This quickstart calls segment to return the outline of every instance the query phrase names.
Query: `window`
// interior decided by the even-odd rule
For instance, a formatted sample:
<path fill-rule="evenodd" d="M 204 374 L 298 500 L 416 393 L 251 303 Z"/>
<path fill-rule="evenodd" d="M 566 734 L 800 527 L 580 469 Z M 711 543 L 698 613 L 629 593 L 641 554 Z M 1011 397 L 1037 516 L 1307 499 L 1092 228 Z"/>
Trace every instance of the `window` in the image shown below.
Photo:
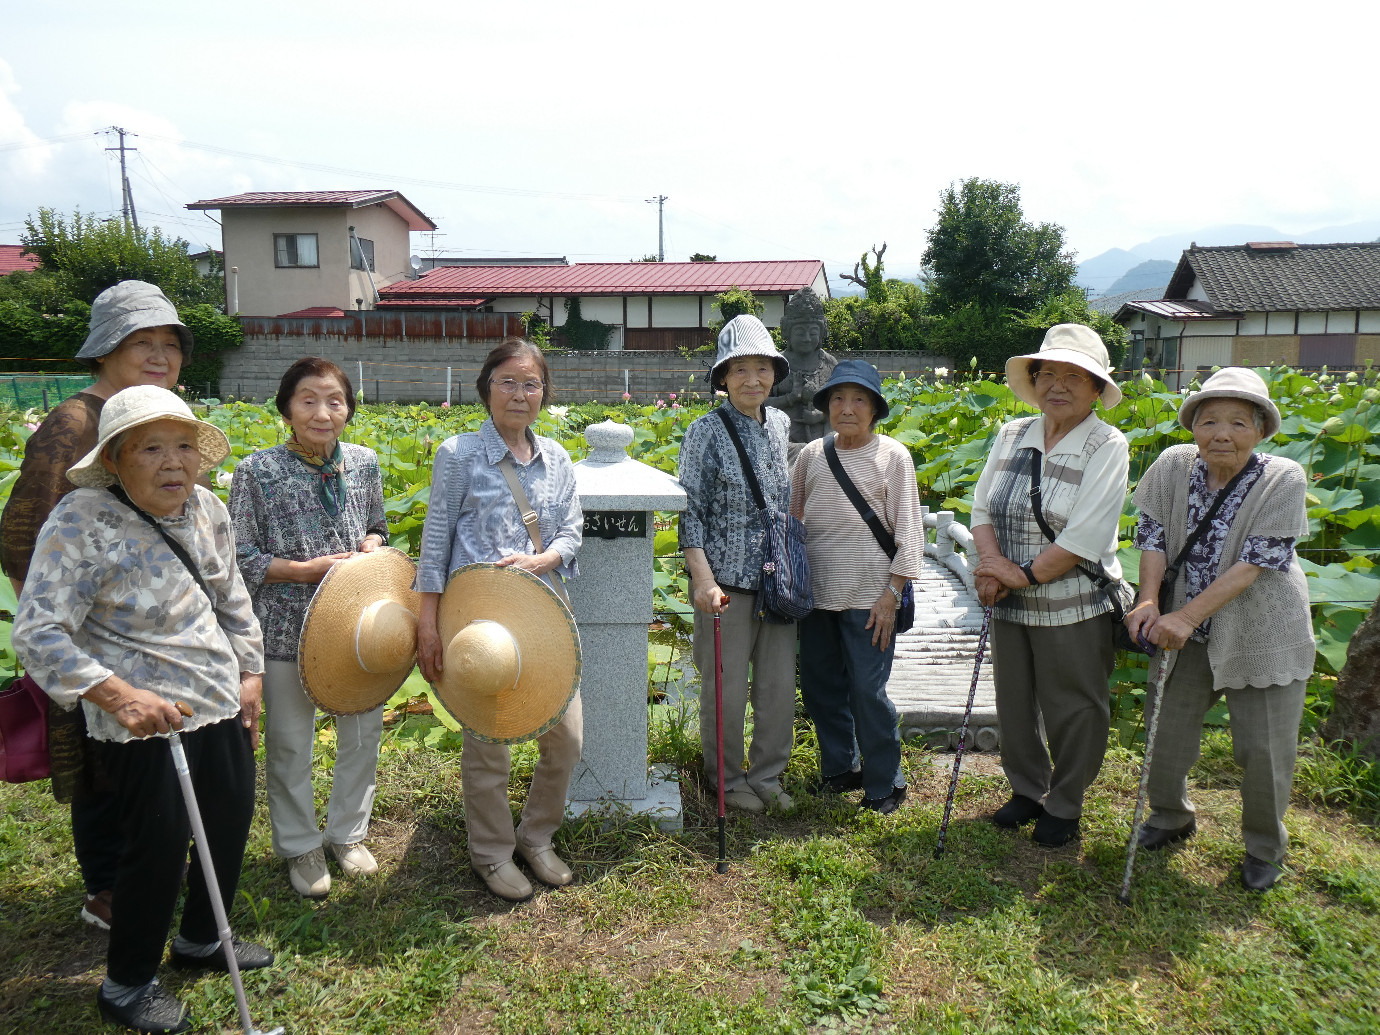
<path fill-rule="evenodd" d="M 374 241 L 351 236 L 351 268 L 354 269 L 374 271 L 376 268 L 374 262 Z"/>
<path fill-rule="evenodd" d="M 275 267 L 318 267 L 317 234 L 274 234 Z"/>

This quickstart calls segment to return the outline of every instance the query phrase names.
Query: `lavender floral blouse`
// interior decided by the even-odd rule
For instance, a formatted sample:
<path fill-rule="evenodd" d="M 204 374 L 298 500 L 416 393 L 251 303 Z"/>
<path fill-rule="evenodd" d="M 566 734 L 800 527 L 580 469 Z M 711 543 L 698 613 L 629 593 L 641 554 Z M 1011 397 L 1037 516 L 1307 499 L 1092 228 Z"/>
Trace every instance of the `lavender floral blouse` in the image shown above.
<path fill-rule="evenodd" d="M 13 642 L 22 663 L 55 702 L 66 707 L 83 704 L 90 736 L 99 741 L 129 742 L 132 736 L 114 717 L 80 696 L 113 674 L 135 686 L 190 705 L 195 713 L 184 721 L 184 730 L 193 730 L 235 716 L 239 711 L 240 673 L 259 674 L 264 670 L 261 632 L 246 588 L 235 563 L 234 534 L 227 509 L 209 489 L 198 486 L 179 514 L 158 521 L 188 551 L 214 599 L 213 604 L 156 530 L 104 489 L 76 488 L 58 503 L 39 534 L 15 620 Z"/>
<path fill-rule="evenodd" d="M 1222 566 L 1222 550 L 1228 533 L 1246 497 L 1272 458 L 1270 454 L 1254 454 L 1246 470 L 1214 518 L 1209 528 L 1190 551 L 1184 562 L 1186 585 L 1185 604 L 1199 595 L 1217 578 Z M 1272 570 L 1287 571 L 1292 563 L 1295 539 L 1264 536 L 1246 536 L 1239 557 L 1231 562 L 1243 562 Z M 1199 459 L 1194 461 L 1190 477 L 1187 526 L 1190 532 L 1199 525 L 1211 507 L 1217 493 L 1208 488 L 1206 464 Z M 1167 554 L 1165 529 L 1161 522 L 1142 511 L 1135 536 L 1135 548 Z M 1202 644 L 1208 640 L 1211 618 L 1195 629 L 1192 639 Z"/>

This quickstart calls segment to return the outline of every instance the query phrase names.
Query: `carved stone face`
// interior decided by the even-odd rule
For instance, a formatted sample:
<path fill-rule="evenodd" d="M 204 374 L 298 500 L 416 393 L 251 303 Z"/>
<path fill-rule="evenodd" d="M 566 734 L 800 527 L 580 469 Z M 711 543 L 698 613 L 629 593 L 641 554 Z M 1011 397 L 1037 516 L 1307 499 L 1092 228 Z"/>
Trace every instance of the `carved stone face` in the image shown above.
<path fill-rule="evenodd" d="M 793 324 L 789 329 L 787 341 L 788 346 L 792 351 L 802 354 L 806 354 L 819 348 L 823 338 L 823 327 L 816 321 L 803 321 Z"/>

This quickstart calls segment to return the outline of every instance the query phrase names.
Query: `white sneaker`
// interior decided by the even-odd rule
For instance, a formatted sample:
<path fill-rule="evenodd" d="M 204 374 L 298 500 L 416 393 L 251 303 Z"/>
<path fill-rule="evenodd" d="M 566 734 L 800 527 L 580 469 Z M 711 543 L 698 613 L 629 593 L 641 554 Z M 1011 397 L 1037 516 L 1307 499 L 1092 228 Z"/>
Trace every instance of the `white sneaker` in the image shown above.
<path fill-rule="evenodd" d="M 763 793 L 764 801 L 769 809 L 784 812 L 790 810 L 794 804 L 793 798 L 778 786 Z"/>
<path fill-rule="evenodd" d="M 726 791 L 724 797 L 726 806 L 753 813 L 765 813 L 766 806 L 760 797 L 749 788 L 744 788 Z"/>
<path fill-rule="evenodd" d="M 375 875 L 378 871 L 378 864 L 362 841 L 349 844 L 331 844 L 331 849 L 345 876 L 352 878 Z"/>
<path fill-rule="evenodd" d="M 331 880 L 326 864 L 324 848 L 318 847 L 288 861 L 290 882 L 293 888 L 302 896 L 308 898 L 323 898 L 330 892 Z"/>

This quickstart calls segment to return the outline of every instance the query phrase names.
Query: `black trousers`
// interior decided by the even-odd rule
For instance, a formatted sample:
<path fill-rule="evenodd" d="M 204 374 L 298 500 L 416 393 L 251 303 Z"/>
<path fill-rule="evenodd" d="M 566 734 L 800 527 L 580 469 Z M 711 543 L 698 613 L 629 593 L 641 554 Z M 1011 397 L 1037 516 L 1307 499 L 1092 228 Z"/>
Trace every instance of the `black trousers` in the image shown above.
<path fill-rule="evenodd" d="M 124 743 L 101 743 L 97 745 L 112 782 L 124 842 L 114 880 L 107 974 L 115 982 L 136 987 L 152 980 L 163 957 L 181 887 L 181 877 L 191 841 L 191 826 L 168 744 L 160 737 Z M 249 734 L 236 717 L 181 735 L 223 902 L 228 913 L 235 896 L 253 810 L 255 767 Z M 187 892 L 179 933 L 195 943 L 211 943 L 219 938 L 199 856 L 193 852 L 187 874 Z"/>

